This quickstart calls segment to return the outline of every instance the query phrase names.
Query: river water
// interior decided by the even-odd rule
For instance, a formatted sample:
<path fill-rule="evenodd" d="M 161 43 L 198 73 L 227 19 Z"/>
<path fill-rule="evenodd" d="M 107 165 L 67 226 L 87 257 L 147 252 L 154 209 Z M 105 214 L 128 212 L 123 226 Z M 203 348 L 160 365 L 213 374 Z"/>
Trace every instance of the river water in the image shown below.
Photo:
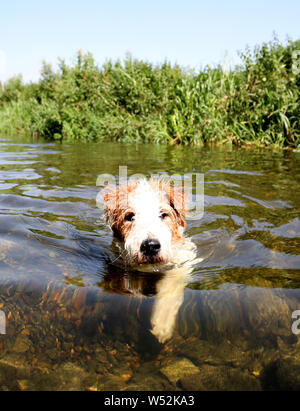
<path fill-rule="evenodd" d="M 97 144 L 55 144 L 18 138 L 2 138 L 0 145 L 0 390 L 241 390 L 300 389 L 300 310 L 300 217 L 300 152 L 246 148 L 205 148 L 105 143 Z M 103 211 L 95 203 L 100 188 L 96 186 L 97 176 L 104 173 L 118 176 L 120 166 L 126 166 L 128 174 L 141 173 L 147 176 L 157 173 L 173 174 L 200 173 L 204 175 L 204 213 L 202 217 L 187 220 L 186 236 L 196 243 L 199 260 L 188 275 L 181 290 L 180 303 L 169 297 L 172 293 L 172 282 L 165 273 L 141 273 L 114 262 L 111 230 L 103 220 Z M 151 320 L 163 283 L 168 294 L 160 300 L 160 318 L 165 318 L 171 308 L 176 306 L 172 337 L 161 344 L 151 330 Z"/>

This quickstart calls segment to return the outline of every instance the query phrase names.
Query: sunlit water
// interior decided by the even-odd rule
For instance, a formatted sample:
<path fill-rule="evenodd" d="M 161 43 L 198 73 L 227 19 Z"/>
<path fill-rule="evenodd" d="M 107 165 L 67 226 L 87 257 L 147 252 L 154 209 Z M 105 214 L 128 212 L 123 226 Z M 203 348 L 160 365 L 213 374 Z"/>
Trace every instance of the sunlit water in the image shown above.
<path fill-rule="evenodd" d="M 0 142 L 0 310 L 0 330 L 6 334 L 0 334 L 0 388 L 11 390 L 47 389 L 122 390 L 300 389 L 300 339 L 293 312 L 300 309 L 299 207 L 300 203 L 300 153 L 254 149 L 198 148 L 116 144 L 64 145 L 3 138 Z M 171 339 L 162 345 L 151 331 L 151 318 L 161 283 L 171 287 L 164 274 L 138 273 L 113 262 L 110 230 L 103 221 L 102 212 L 95 204 L 99 189 L 96 185 L 97 176 L 103 173 L 118 175 L 120 165 L 128 166 L 128 174 L 165 172 L 169 174 L 204 173 L 205 210 L 202 219 L 187 221 L 186 235 L 196 244 L 198 257 L 204 258 L 194 266 L 182 289 L 182 302 L 179 307 Z M 163 309 L 168 310 L 168 304 L 162 304 Z"/>

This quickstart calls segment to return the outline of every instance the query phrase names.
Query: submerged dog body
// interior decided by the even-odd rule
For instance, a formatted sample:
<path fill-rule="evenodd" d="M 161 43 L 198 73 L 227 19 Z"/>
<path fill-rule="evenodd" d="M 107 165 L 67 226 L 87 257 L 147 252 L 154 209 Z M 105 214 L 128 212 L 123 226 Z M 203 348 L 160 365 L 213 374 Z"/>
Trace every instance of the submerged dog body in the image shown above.
<path fill-rule="evenodd" d="M 106 208 L 105 216 L 110 225 L 115 237 L 123 244 L 126 254 L 126 259 L 129 264 L 139 269 L 143 269 L 147 270 L 147 266 L 162 266 L 173 262 L 176 255 L 176 251 L 183 240 L 182 236 L 185 225 L 185 198 L 182 190 L 177 189 L 160 180 L 140 180 L 130 184 L 122 186 L 118 189 L 112 189 L 107 192 L 104 197 Z"/>

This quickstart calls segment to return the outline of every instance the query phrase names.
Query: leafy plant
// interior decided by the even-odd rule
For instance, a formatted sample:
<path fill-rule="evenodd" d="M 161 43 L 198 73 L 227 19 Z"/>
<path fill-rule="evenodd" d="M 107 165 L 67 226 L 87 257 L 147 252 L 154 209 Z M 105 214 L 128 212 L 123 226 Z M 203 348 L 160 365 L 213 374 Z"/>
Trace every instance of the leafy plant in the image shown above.
<path fill-rule="evenodd" d="M 100 141 L 107 140 L 131 142 L 147 142 L 195 145 L 213 143 L 255 144 L 297 148 L 300 144 L 300 74 L 293 68 L 295 51 L 300 51 L 300 41 L 289 41 L 283 46 L 275 37 L 272 41 L 240 53 L 241 65 L 227 71 L 222 66 L 206 67 L 198 72 L 185 70 L 177 65 L 173 66 L 167 62 L 157 65 L 135 59 L 129 55 L 122 61 L 108 61 L 101 67 L 97 66 L 91 54 L 83 54 L 80 50 L 71 66 L 60 58 L 57 72 L 49 64 L 43 63 L 41 78 L 38 83 L 24 84 L 20 76 L 14 77 L 0 87 L 0 132 L 5 133 L 20 132 L 37 135 L 51 140 L 56 139 L 70 142 L 79 141 Z"/>

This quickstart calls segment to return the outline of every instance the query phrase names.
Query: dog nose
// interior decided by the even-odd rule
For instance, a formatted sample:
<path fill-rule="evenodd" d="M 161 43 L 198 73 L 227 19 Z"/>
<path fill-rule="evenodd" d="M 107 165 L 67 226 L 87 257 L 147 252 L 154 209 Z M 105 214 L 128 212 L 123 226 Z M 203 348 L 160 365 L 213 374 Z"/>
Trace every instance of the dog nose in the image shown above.
<path fill-rule="evenodd" d="M 153 256 L 157 254 L 159 251 L 161 247 L 160 243 L 158 240 L 149 238 L 143 241 L 140 247 L 140 251 L 145 255 L 149 256 Z"/>

